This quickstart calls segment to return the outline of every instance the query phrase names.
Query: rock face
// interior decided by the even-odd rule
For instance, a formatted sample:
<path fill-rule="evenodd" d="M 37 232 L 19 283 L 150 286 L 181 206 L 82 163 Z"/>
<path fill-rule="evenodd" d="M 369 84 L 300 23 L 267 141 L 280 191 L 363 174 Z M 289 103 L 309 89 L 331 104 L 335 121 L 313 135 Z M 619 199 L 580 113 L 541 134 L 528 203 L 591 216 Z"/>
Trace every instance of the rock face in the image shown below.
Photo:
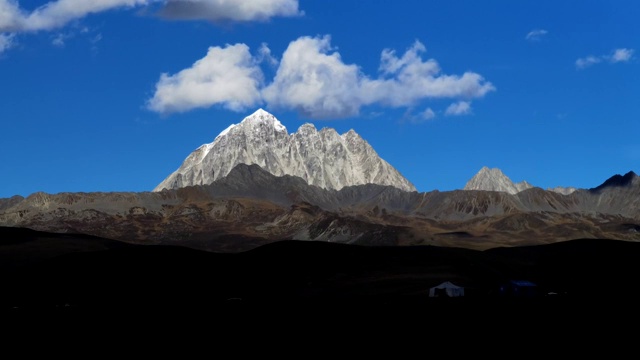
<path fill-rule="evenodd" d="M 516 194 L 521 191 L 534 187 L 526 181 L 524 181 L 517 183 L 513 183 L 507 176 L 503 174 L 501 170 L 497 168 L 490 169 L 485 166 L 472 178 L 468 181 L 463 190 L 475 190 L 494 191 L 505 192 L 511 194 Z"/>
<path fill-rule="evenodd" d="M 289 134 L 286 128 L 272 114 L 260 109 L 237 124 L 231 125 L 217 136 L 212 143 L 202 145 L 188 156 L 180 167 L 153 190 L 174 189 L 195 185 L 206 185 L 224 177 L 238 164 L 255 164 L 276 176 L 290 175 L 302 178 L 309 184 L 328 189 L 338 190 L 346 186 L 369 184 L 389 185 L 405 191 L 416 191 L 415 187 L 394 168 L 379 156 L 371 146 L 353 130 L 341 135 L 331 128 L 324 128 L 319 131 L 310 123 L 302 125 L 297 132 Z"/>

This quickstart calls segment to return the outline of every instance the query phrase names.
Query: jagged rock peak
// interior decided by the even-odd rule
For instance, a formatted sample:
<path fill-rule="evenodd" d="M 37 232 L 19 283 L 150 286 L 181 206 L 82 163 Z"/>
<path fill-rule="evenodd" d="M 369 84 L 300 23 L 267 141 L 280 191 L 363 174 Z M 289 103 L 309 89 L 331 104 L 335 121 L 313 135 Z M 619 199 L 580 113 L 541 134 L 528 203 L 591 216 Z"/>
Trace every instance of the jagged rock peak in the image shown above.
<path fill-rule="evenodd" d="M 325 128 L 318 131 L 312 123 L 303 124 L 295 133 L 289 134 L 285 126 L 273 115 L 261 108 L 238 123 L 231 125 L 216 136 L 212 143 L 202 145 L 191 153 L 177 170 L 171 174 L 156 187 L 154 191 L 179 188 L 187 186 L 208 184 L 225 176 L 238 164 L 256 164 L 275 176 L 291 175 L 301 177 L 310 184 L 325 188 L 338 190 L 346 186 L 366 184 L 370 183 L 393 186 L 406 191 L 416 191 L 415 187 L 394 168 L 379 156 L 369 144 L 353 130 L 341 135 L 333 129 Z"/>
<path fill-rule="evenodd" d="M 476 190 L 493 191 L 506 192 L 510 194 L 515 194 L 519 192 L 534 187 L 526 181 L 524 181 L 517 183 L 513 183 L 500 169 L 496 168 L 491 169 L 484 165 L 477 174 L 468 181 L 463 190 Z"/>

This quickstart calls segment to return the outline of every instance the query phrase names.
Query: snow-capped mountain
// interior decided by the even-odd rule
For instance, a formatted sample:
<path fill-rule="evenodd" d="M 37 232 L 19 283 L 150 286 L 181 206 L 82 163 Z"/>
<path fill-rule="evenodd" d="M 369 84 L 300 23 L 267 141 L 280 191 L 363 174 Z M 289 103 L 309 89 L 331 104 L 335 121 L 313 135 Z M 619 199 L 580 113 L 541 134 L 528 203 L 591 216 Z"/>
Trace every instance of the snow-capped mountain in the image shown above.
<path fill-rule="evenodd" d="M 515 194 L 519 192 L 534 187 L 526 181 L 524 181 L 517 183 L 512 182 L 500 169 L 496 168 L 490 169 L 485 166 L 473 177 L 467 182 L 463 190 L 480 190 L 505 192 L 511 194 Z"/>
<path fill-rule="evenodd" d="M 154 190 L 173 189 L 194 185 L 208 184 L 225 176 L 238 164 L 256 164 L 276 176 L 289 175 L 301 177 L 311 185 L 338 190 L 346 186 L 372 183 L 382 185 L 389 185 L 407 191 L 416 191 L 415 187 L 394 168 L 379 156 L 371 146 L 352 129 L 341 135 L 331 128 L 324 128 L 318 131 L 313 124 L 307 123 L 301 126 L 296 133 L 289 134 L 286 128 L 276 117 L 262 109 L 258 110 L 237 124 L 233 124 L 219 134 L 212 143 L 202 145 L 189 155 L 179 168 L 158 185 Z"/>

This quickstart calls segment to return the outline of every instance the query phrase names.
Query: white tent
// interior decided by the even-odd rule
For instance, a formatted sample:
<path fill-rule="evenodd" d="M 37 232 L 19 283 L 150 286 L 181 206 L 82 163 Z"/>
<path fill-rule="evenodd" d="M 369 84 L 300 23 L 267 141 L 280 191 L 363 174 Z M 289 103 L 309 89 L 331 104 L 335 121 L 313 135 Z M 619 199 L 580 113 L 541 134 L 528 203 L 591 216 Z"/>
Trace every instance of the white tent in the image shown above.
<path fill-rule="evenodd" d="M 430 288 L 429 293 L 429 297 L 437 297 L 442 296 L 453 297 L 459 297 L 464 296 L 464 288 L 456 285 L 448 281 L 446 281 L 434 287 Z"/>

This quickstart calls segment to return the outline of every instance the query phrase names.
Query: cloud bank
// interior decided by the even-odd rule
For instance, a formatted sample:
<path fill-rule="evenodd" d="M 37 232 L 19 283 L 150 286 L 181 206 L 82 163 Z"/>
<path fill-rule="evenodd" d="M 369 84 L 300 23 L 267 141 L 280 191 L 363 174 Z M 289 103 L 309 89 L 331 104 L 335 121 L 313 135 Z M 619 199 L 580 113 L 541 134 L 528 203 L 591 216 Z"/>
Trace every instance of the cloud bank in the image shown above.
<path fill-rule="evenodd" d="M 626 48 L 620 48 L 612 50 L 611 54 L 596 56 L 590 55 L 576 60 L 575 65 L 578 70 L 584 69 L 596 64 L 607 62 L 612 64 L 616 63 L 625 62 L 629 62 L 633 57 L 635 50 Z"/>
<path fill-rule="evenodd" d="M 477 73 L 467 72 L 461 75 L 445 75 L 435 59 L 424 60 L 421 56 L 426 50 L 423 44 L 417 41 L 399 57 L 394 50 L 384 49 L 381 54 L 379 72 L 375 78 L 365 75 L 357 64 L 347 64 L 332 47 L 329 36 L 301 37 L 291 42 L 279 61 L 269 61 L 278 65 L 273 81 L 265 86 L 259 87 L 257 79 L 264 76 L 257 65 L 269 53 L 263 44 L 257 55 L 249 58 L 248 47 L 242 43 L 233 46 L 248 49 L 239 63 L 237 58 L 227 59 L 230 53 L 219 52 L 214 55 L 220 58 L 213 63 L 211 51 L 193 66 L 174 75 L 163 74 L 156 85 L 156 92 L 148 103 L 149 109 L 163 113 L 188 110 L 192 108 L 219 105 L 238 111 L 262 101 L 272 108 L 295 110 L 307 117 L 318 119 L 333 119 L 359 115 L 361 107 L 375 104 L 392 107 L 410 107 L 430 98 L 469 99 L 482 97 L 496 88 Z M 238 84 L 232 84 L 235 91 L 226 93 L 226 97 L 203 95 L 194 90 L 194 84 L 206 83 L 212 88 L 224 88 L 229 86 L 233 79 L 217 76 L 223 71 L 217 67 L 224 65 L 227 72 L 234 71 L 254 81 L 242 81 Z M 209 62 L 210 66 L 199 66 L 201 62 Z M 181 104 L 166 106 L 160 104 Z"/>

